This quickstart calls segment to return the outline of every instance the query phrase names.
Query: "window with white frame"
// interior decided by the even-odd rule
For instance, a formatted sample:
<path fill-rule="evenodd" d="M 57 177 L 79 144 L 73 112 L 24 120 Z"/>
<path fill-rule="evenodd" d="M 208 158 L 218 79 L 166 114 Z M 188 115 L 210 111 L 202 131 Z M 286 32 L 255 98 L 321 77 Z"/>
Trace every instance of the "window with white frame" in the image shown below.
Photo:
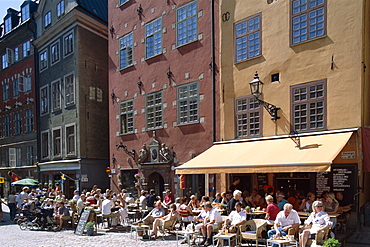
<path fill-rule="evenodd" d="M 326 79 L 322 80 L 291 86 L 292 108 L 292 113 L 291 117 L 293 121 L 295 131 L 301 131 L 320 130 L 326 128 Z"/>
<path fill-rule="evenodd" d="M 12 29 L 12 21 L 11 17 L 9 17 L 5 19 L 4 22 L 4 29 L 5 33 L 7 33 L 11 31 Z"/>
<path fill-rule="evenodd" d="M 9 159 L 9 166 L 12 167 L 16 167 L 17 165 L 17 149 L 15 148 L 9 148 L 8 152 L 10 153 L 8 153 Z"/>
<path fill-rule="evenodd" d="M 9 100 L 9 88 L 10 88 L 9 84 L 4 84 L 3 87 L 3 101 L 5 101 Z"/>
<path fill-rule="evenodd" d="M 64 38 L 64 56 L 66 56 L 72 53 L 73 53 L 74 48 L 73 43 L 73 33 L 71 33 L 67 35 Z"/>
<path fill-rule="evenodd" d="M 59 61 L 60 56 L 59 53 L 60 55 L 59 46 L 59 42 L 56 43 L 52 45 L 51 46 L 50 50 L 51 58 L 51 64 L 54 64 Z"/>
<path fill-rule="evenodd" d="M 146 54 L 146 58 L 149 58 L 162 53 L 162 18 L 157 18 L 157 19 L 150 22 L 146 24 L 145 29 L 145 36 Z"/>
<path fill-rule="evenodd" d="M 64 0 L 62 0 L 57 4 L 56 8 L 57 12 L 57 17 L 59 17 L 63 14 L 65 13 L 65 5 Z"/>
<path fill-rule="evenodd" d="M 29 133 L 34 131 L 34 119 L 33 108 L 27 108 L 25 111 L 25 123 L 26 133 Z"/>
<path fill-rule="evenodd" d="M 163 111 L 162 92 L 160 91 L 161 92 L 157 92 L 147 95 L 146 98 L 146 125 L 147 129 L 151 129 L 160 128 L 163 126 Z"/>
<path fill-rule="evenodd" d="M 45 50 L 41 52 L 40 55 L 40 71 L 41 71 L 47 68 L 48 64 L 47 54 L 47 50 Z"/>
<path fill-rule="evenodd" d="M 68 106 L 74 104 L 74 75 L 72 74 L 67 76 L 66 76 L 64 81 L 65 87 L 65 102 L 66 106 Z"/>
<path fill-rule="evenodd" d="M 22 132 L 22 115 L 21 111 L 17 111 L 19 112 L 15 112 L 13 118 L 14 116 L 14 135 L 20 135 Z"/>
<path fill-rule="evenodd" d="M 2 57 L 2 69 L 4 69 L 8 67 L 9 66 L 8 59 L 8 55 L 7 54 L 3 54 Z"/>
<path fill-rule="evenodd" d="M 32 89 L 32 81 L 31 74 L 27 74 L 29 75 L 25 75 L 23 78 L 23 91 L 26 92 L 30 92 Z"/>
<path fill-rule="evenodd" d="M 129 100 L 120 103 L 120 133 L 123 134 L 134 133 L 134 102 L 133 100 Z"/>
<path fill-rule="evenodd" d="M 47 114 L 49 110 L 48 107 L 49 102 L 48 95 L 48 86 L 44 86 L 44 87 L 40 89 L 40 97 L 41 101 L 40 99 L 41 105 L 40 103 L 41 111 L 42 116 L 43 114 Z"/>
<path fill-rule="evenodd" d="M 132 32 L 122 37 L 119 42 L 120 42 L 120 49 L 119 53 L 120 65 L 120 69 L 126 68 L 127 67 L 133 65 L 133 34 Z"/>
<path fill-rule="evenodd" d="M 11 121 L 10 116 L 4 116 L 3 120 L 4 122 L 4 137 L 10 137 L 11 135 Z"/>
<path fill-rule="evenodd" d="M 30 56 L 31 52 L 30 41 L 25 41 L 27 42 L 23 43 L 23 57 L 27 57 Z"/>
<path fill-rule="evenodd" d="M 25 4 L 21 9 L 21 21 L 23 22 L 30 18 L 30 11 L 29 4 Z"/>
<path fill-rule="evenodd" d="M 192 83 L 187 84 L 179 86 L 178 85 L 177 92 L 177 98 L 178 124 L 186 124 L 199 122 L 199 93 L 198 82 L 194 82 Z"/>
<path fill-rule="evenodd" d="M 66 126 L 66 149 L 67 155 L 75 155 L 76 153 L 76 147 L 75 134 L 76 136 L 75 129 L 75 125 L 69 125 L 71 126 Z"/>
<path fill-rule="evenodd" d="M 44 27 L 47 28 L 51 23 L 51 11 L 47 12 L 44 16 Z"/>
<path fill-rule="evenodd" d="M 262 109 L 257 99 L 252 95 L 245 96 L 239 97 L 235 99 L 235 105 L 236 127 L 236 134 L 237 138 L 243 138 L 248 137 L 261 136 L 261 131 Z"/>
<path fill-rule="evenodd" d="M 22 166 L 22 155 L 21 148 L 16 148 L 16 166 L 18 167 Z"/>
<path fill-rule="evenodd" d="M 61 109 L 61 87 L 60 82 L 59 80 L 52 83 L 52 107 L 53 111 Z"/>
<path fill-rule="evenodd" d="M 43 159 L 48 158 L 49 156 L 49 132 L 47 131 L 41 133 L 41 155 Z"/>
<path fill-rule="evenodd" d="M 18 97 L 20 94 L 20 88 L 19 79 L 17 79 L 12 82 L 13 88 L 13 97 Z"/>
<path fill-rule="evenodd" d="M 326 0 L 291 0 L 291 45 L 302 43 L 322 37 L 326 35 Z"/>
<path fill-rule="evenodd" d="M 27 146 L 26 149 L 26 165 L 29 166 L 34 165 L 34 147 L 32 146 Z"/>
<path fill-rule="evenodd" d="M 119 0 L 119 5 L 123 5 L 125 3 L 129 1 L 130 0 Z"/>
<path fill-rule="evenodd" d="M 57 129 L 53 129 L 53 156 L 61 156 L 61 129 L 59 128 Z"/>
<path fill-rule="evenodd" d="M 177 19 L 176 23 L 177 29 L 177 46 L 180 46 L 191 42 L 197 40 L 197 1 L 193 1 L 191 2 L 178 8 L 177 11 Z"/>
<path fill-rule="evenodd" d="M 16 62 L 20 60 L 19 47 L 15 47 L 17 48 L 14 48 L 14 62 Z"/>
<path fill-rule="evenodd" d="M 234 37 L 235 41 L 235 62 L 239 62 L 253 58 L 261 55 L 261 44 L 262 40 L 261 35 L 262 30 L 261 25 L 261 21 L 262 17 L 260 12 L 259 14 L 254 15 L 235 23 L 234 29 L 235 31 Z"/>

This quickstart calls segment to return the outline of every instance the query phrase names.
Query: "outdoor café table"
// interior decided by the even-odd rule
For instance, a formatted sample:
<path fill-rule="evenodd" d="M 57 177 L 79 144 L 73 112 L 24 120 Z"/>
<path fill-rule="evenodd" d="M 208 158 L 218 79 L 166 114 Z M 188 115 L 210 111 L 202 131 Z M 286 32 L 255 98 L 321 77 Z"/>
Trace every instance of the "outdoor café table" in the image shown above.
<path fill-rule="evenodd" d="M 234 241 L 235 241 L 235 245 L 237 245 L 238 244 L 236 235 L 238 234 L 234 233 L 230 233 L 226 234 L 224 233 L 220 233 L 218 234 L 213 236 L 213 244 L 215 240 L 220 240 L 221 242 L 221 246 L 223 247 L 224 245 L 224 241 L 222 240 L 228 240 L 228 246 L 231 246 L 231 242 Z"/>
<path fill-rule="evenodd" d="M 274 245 L 272 244 L 276 244 L 280 247 L 289 246 L 297 246 L 295 247 L 299 246 L 297 245 L 297 241 L 295 240 L 291 241 L 293 240 L 283 239 L 267 239 L 267 247 Z"/>
<path fill-rule="evenodd" d="M 249 219 L 257 219 L 264 218 L 264 215 L 267 213 L 264 211 L 249 211 L 251 212 L 246 212 L 248 220 Z"/>
<path fill-rule="evenodd" d="M 188 246 L 190 247 L 190 242 L 192 241 L 190 241 L 193 237 L 195 235 L 199 236 L 199 232 L 198 231 L 186 230 L 177 230 L 179 231 L 175 231 L 176 235 L 176 242 L 178 247 L 179 243 L 179 237 L 186 237 L 187 239 Z"/>
<path fill-rule="evenodd" d="M 136 242 L 138 239 L 138 232 L 141 231 L 142 231 L 148 235 L 149 235 L 150 226 L 148 225 L 131 225 L 131 239 L 133 239 L 133 232 L 136 231 L 135 238 Z"/>
<path fill-rule="evenodd" d="M 192 214 L 195 215 L 197 215 L 202 212 L 202 209 L 194 209 L 193 211 L 192 209 Z"/>

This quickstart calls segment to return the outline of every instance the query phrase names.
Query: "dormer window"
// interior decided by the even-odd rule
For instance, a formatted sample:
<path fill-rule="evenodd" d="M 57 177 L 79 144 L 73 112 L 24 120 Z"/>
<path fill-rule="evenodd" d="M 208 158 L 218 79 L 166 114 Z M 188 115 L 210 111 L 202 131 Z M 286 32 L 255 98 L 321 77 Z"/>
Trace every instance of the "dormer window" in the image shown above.
<path fill-rule="evenodd" d="M 12 22 L 11 17 L 9 17 L 5 19 L 4 23 L 4 27 L 5 33 L 7 33 L 11 31 L 12 29 Z"/>
<path fill-rule="evenodd" d="M 29 4 L 24 5 L 21 9 L 21 21 L 23 22 L 30 18 L 30 11 Z"/>
<path fill-rule="evenodd" d="M 51 13 L 50 11 L 46 13 L 44 17 L 44 26 L 45 28 L 49 26 L 51 23 Z"/>
<path fill-rule="evenodd" d="M 64 0 L 61 0 L 57 5 L 57 17 L 59 17 L 65 13 L 65 5 Z"/>

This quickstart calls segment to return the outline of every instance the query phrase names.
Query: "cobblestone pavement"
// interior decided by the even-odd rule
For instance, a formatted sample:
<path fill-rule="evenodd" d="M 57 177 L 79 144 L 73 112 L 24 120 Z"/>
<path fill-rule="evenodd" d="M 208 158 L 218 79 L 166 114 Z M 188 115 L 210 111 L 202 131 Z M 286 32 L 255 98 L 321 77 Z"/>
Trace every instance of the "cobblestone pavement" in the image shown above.
<path fill-rule="evenodd" d="M 74 234 L 73 230 L 65 230 L 57 232 L 47 231 L 38 231 L 20 230 L 19 226 L 9 222 L 5 223 L 0 223 L 0 246 L 5 247 L 31 246 L 34 247 L 86 247 L 84 246 L 93 247 L 113 247 L 117 246 L 124 247 L 132 247 L 136 246 L 141 247 L 150 247 L 154 246 L 159 247 L 163 246 L 170 247 L 176 247 L 176 237 L 172 236 L 166 237 L 166 240 L 159 239 L 155 240 L 139 240 L 131 239 L 130 232 L 119 232 L 99 233 L 94 236 L 85 236 L 87 235 L 79 236 Z M 179 245 L 179 247 L 181 246 L 185 247 L 185 244 Z"/>

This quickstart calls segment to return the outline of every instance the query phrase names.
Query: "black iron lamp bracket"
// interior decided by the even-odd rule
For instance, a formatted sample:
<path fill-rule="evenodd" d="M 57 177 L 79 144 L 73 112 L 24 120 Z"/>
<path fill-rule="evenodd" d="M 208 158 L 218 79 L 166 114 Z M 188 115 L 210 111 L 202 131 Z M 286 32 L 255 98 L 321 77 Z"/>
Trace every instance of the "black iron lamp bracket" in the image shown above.
<path fill-rule="evenodd" d="M 267 110 L 271 117 L 272 118 L 270 119 L 275 121 L 281 118 L 278 115 L 278 110 L 282 109 L 281 108 L 269 103 L 262 100 L 255 96 L 259 103 L 261 105 Z"/>

